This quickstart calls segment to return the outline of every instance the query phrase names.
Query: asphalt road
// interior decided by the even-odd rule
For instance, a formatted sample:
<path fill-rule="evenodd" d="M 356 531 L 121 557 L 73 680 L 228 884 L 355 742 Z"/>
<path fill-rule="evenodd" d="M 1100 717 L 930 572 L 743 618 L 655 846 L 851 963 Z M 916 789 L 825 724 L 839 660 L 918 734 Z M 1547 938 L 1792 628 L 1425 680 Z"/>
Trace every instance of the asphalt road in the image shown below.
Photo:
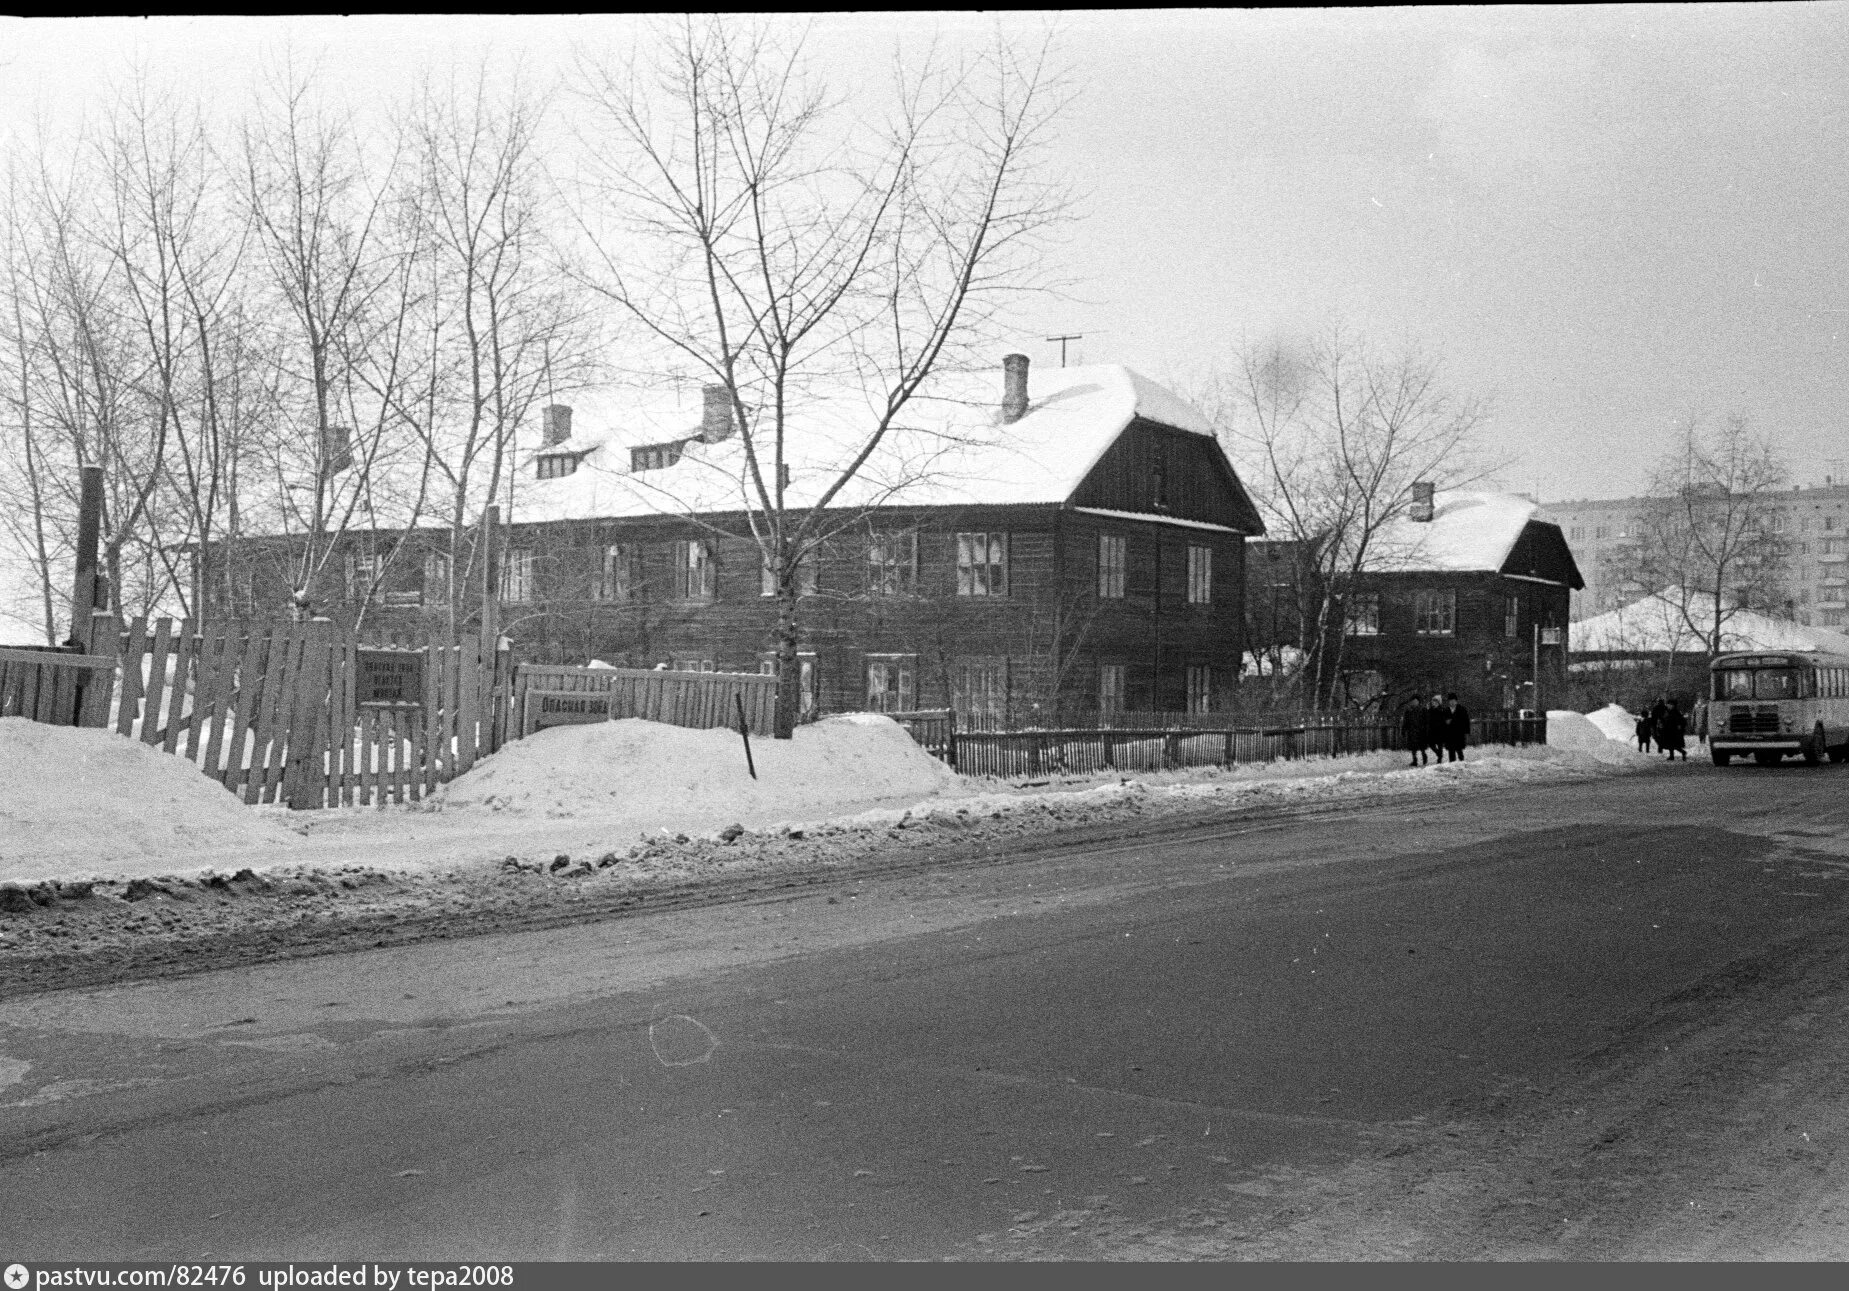
<path fill-rule="evenodd" d="M 1126 1255 L 1240 1257 L 1354 1188 L 1352 1171 L 1467 1134 L 1488 1160 L 1513 1116 L 1582 1102 L 1624 1075 L 1669 1018 L 1687 1035 L 1776 1008 L 1781 966 L 1849 962 L 1839 934 L 1849 882 L 1849 767 L 1718 770 L 1694 764 L 1655 774 L 1203 827 L 1159 842 L 1073 850 L 964 872 L 862 881 L 833 893 L 354 955 L 0 1003 L 0 1256 L 11 1258 L 962 1258 Z"/>

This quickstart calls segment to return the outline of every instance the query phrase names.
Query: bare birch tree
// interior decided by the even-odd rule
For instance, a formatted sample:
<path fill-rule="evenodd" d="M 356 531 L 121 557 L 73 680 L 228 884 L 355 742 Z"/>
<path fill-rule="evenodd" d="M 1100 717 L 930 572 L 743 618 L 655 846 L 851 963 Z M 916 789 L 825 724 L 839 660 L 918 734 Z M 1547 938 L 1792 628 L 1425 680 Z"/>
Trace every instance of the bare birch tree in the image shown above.
<path fill-rule="evenodd" d="M 1769 440 L 1753 431 L 1745 417 L 1734 413 L 1715 426 L 1692 417 L 1681 427 L 1676 445 L 1658 462 L 1637 518 L 1637 533 L 1611 556 L 1611 571 L 1619 580 L 1664 597 L 1710 657 L 1719 652 L 1728 623 L 1743 611 L 1788 613 L 1785 590 L 1791 543 L 1780 527 L 1776 493 L 1788 483 L 1788 471 Z"/>
<path fill-rule="evenodd" d="M 1354 581 L 1381 566 L 1381 534 L 1408 511 L 1415 482 L 1430 482 L 1440 489 L 1463 487 L 1487 474 L 1474 442 L 1486 410 L 1481 400 L 1447 390 L 1439 361 L 1416 350 L 1382 353 L 1337 324 L 1309 339 L 1277 337 L 1245 347 L 1230 369 L 1205 381 L 1197 397 L 1215 420 L 1288 566 L 1298 647 L 1304 651 L 1297 701 L 1318 707 L 1334 702 L 1339 688 L 1344 643 L 1343 600 Z"/>
<path fill-rule="evenodd" d="M 586 149 L 595 170 L 592 193 L 575 208 L 610 207 L 613 224 L 584 219 L 592 269 L 583 276 L 633 326 L 662 374 L 724 387 L 744 459 L 736 494 L 775 586 L 780 687 L 775 734 L 788 739 L 799 711 L 800 571 L 829 537 L 857 520 L 834 513 L 935 370 L 967 364 L 1002 304 L 1039 285 L 1036 251 L 1067 208 L 1065 192 L 1042 173 L 1041 150 L 1062 103 L 1046 45 L 1026 52 L 1002 43 L 970 65 L 952 68 L 927 59 L 920 74 L 895 73 L 894 106 L 885 122 L 833 95 L 807 68 L 803 43 L 766 23 L 689 16 L 660 27 L 650 55 L 626 68 L 581 58 L 576 89 L 596 119 Z M 828 452 L 801 419 L 803 399 L 832 387 L 865 395 L 866 418 Z M 887 498 L 902 498 L 904 480 L 882 480 Z M 810 476 L 793 489 L 791 471 L 799 467 Z"/>

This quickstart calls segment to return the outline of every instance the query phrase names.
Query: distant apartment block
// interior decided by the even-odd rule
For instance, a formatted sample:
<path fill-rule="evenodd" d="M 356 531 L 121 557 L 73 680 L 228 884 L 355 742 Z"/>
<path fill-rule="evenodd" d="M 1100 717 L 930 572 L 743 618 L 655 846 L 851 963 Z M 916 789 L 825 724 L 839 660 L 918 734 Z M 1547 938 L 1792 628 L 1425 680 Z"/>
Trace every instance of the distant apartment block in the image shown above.
<path fill-rule="evenodd" d="M 1849 482 L 1827 476 L 1822 487 L 1796 487 L 1780 495 L 1771 522 L 1789 536 L 1791 547 L 1785 605 L 1778 607 L 1783 616 L 1810 626 L 1838 628 L 1849 625 L 1849 589 L 1845 575 L 1849 568 Z M 1543 504 L 1542 515 L 1561 527 L 1585 580 L 1585 589 L 1573 594 L 1571 617 L 1575 622 L 1609 611 L 1658 589 L 1622 585 L 1612 572 L 1613 562 L 1626 543 L 1636 535 L 1643 498 L 1570 501 Z"/>

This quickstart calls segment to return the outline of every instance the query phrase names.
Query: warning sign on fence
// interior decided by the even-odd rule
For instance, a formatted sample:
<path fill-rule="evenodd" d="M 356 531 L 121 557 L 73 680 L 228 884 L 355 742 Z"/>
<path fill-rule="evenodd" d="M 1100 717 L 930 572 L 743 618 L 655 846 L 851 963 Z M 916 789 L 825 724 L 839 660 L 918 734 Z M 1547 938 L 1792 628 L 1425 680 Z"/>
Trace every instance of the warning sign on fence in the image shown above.
<path fill-rule="evenodd" d="M 609 721 L 611 696 L 607 693 L 529 691 L 527 695 L 527 728 L 534 729 L 563 725 Z"/>
<path fill-rule="evenodd" d="M 359 649 L 357 653 L 357 669 L 355 679 L 357 702 L 362 705 L 417 706 L 422 705 L 424 654 L 420 651 L 377 649 Z"/>

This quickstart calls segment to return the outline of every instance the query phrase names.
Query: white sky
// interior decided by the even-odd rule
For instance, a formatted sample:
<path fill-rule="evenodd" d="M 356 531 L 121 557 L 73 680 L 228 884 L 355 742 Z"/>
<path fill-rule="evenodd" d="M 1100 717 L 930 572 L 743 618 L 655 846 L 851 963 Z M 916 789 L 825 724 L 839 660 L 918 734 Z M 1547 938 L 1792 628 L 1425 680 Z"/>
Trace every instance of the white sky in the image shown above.
<path fill-rule="evenodd" d="M 1445 357 L 1452 386 L 1495 397 L 1489 448 L 1516 461 L 1502 482 L 1552 499 L 1634 493 L 1681 416 L 1743 411 L 1778 440 L 1804 483 L 1849 474 L 1849 246 L 1842 212 L 1849 189 L 1849 4 L 1076 13 L 1057 19 L 1078 95 L 1057 149 L 1085 196 L 1064 253 L 1071 298 L 1034 304 L 1019 317 L 1019 346 L 1039 363 L 1059 361 L 1050 333 L 1085 332 L 1073 359 L 1122 362 L 1163 380 L 1191 379 L 1247 336 L 1339 317 L 1380 342 L 1415 340 Z M 287 47 L 319 60 L 329 87 L 361 109 L 387 101 L 423 74 L 490 55 L 540 83 L 569 68 L 575 46 L 622 50 L 635 28 L 624 18 L 0 19 L 0 135 L 66 129 L 100 110 L 133 63 L 182 87 L 214 86 L 214 101 L 235 112 L 254 70 Z M 935 32 L 950 44 L 984 37 L 992 17 L 854 15 L 822 19 L 813 46 L 831 73 L 873 85 L 899 44 L 913 56 Z"/>

